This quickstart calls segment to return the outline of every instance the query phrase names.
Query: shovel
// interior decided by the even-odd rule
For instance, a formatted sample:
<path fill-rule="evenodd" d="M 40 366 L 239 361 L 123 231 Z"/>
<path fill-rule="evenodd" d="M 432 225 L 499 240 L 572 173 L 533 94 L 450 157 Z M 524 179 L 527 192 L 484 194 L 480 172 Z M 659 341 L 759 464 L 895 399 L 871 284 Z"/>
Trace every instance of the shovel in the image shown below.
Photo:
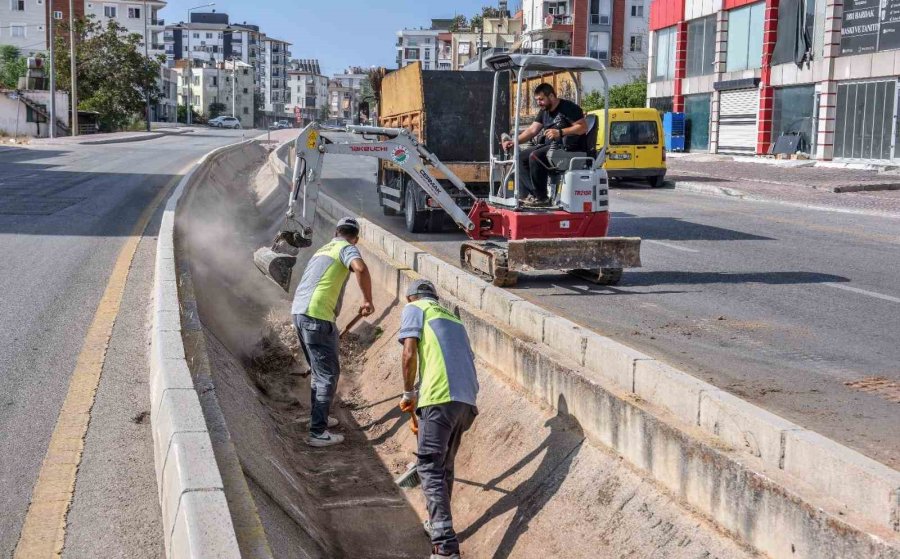
<path fill-rule="evenodd" d="M 363 317 L 363 315 L 360 311 L 347 325 L 340 334 L 340 337 L 343 338 Z"/>

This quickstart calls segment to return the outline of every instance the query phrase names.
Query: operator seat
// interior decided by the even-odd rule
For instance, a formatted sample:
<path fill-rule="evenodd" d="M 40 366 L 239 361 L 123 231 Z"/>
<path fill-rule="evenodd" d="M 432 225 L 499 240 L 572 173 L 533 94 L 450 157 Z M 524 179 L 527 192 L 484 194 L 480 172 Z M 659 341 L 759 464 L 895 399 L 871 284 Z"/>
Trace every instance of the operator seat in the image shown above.
<path fill-rule="evenodd" d="M 555 205 L 558 201 L 559 193 L 557 187 L 563 174 L 569 170 L 569 163 L 573 158 L 584 157 L 597 158 L 598 119 L 596 115 L 588 114 L 585 118 L 588 130 L 586 134 L 587 152 L 570 152 L 560 149 L 553 151 L 551 159 L 549 158 L 551 166 L 549 170 L 548 185 L 548 191 L 553 204 Z M 594 164 L 586 161 L 582 161 L 574 167 L 579 170 L 589 169 Z"/>

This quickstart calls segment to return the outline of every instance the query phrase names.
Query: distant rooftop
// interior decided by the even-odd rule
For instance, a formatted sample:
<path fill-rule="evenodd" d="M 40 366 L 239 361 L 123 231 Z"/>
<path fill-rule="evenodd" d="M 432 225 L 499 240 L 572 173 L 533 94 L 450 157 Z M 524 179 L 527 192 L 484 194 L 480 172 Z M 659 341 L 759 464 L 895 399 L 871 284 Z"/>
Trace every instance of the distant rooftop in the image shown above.
<path fill-rule="evenodd" d="M 293 67 L 288 73 L 297 73 L 321 75 L 320 65 L 318 59 L 301 59 L 297 60 L 292 60 L 291 63 Z"/>

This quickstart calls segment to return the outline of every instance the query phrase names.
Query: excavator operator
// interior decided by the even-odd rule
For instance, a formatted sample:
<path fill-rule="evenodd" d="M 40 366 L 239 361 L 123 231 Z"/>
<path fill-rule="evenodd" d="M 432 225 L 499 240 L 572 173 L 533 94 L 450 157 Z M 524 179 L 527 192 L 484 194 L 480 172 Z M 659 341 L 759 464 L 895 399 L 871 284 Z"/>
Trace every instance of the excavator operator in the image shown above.
<path fill-rule="evenodd" d="M 520 150 L 518 159 L 522 189 L 527 195 L 522 201 L 524 205 L 531 207 L 546 207 L 551 203 L 547 187 L 549 171 L 559 166 L 560 162 L 557 157 L 550 158 L 550 153 L 554 151 L 569 152 L 587 152 L 586 137 L 588 130 L 583 109 L 575 103 L 558 97 L 552 85 L 543 82 L 534 89 L 534 97 L 537 104 L 541 109 L 532 124 L 518 135 L 517 140 L 520 145 L 538 137 L 537 144 Z M 513 139 L 507 139 L 502 142 L 503 149 L 509 151 L 514 145 Z"/>

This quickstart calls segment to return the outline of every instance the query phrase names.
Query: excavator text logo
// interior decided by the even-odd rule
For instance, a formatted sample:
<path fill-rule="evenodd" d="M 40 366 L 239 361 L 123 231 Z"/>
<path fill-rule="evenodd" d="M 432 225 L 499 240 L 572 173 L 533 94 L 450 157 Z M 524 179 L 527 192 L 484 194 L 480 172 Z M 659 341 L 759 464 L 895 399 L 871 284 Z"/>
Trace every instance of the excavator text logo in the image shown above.
<path fill-rule="evenodd" d="M 387 152 L 388 148 L 384 146 L 351 145 L 350 149 L 354 152 Z"/>
<path fill-rule="evenodd" d="M 398 146 L 393 149 L 391 155 L 392 159 L 395 163 L 400 164 L 405 163 L 408 158 L 408 154 L 407 149 L 402 146 Z"/>

